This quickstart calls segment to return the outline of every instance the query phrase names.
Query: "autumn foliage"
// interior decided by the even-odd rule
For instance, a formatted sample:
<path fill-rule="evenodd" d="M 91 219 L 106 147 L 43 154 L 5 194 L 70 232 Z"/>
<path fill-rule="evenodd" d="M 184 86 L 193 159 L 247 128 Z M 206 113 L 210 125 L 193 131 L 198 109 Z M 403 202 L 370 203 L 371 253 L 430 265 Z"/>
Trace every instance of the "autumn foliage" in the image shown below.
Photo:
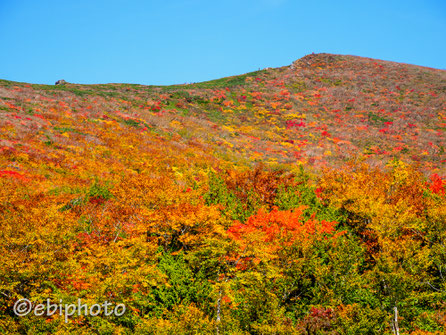
<path fill-rule="evenodd" d="M 8 334 L 393 334 L 397 326 L 401 334 L 443 334 L 446 330 L 446 220 L 445 141 L 446 112 L 443 71 L 362 58 L 321 54 L 306 56 L 291 66 L 196 84 L 164 87 L 119 84 L 46 86 L 0 81 L 0 332 Z M 124 303 L 127 309 L 123 317 L 73 315 L 66 324 L 62 315 L 17 317 L 12 310 L 15 302 L 23 297 L 33 301 L 72 302 L 81 297 L 85 303 Z"/>

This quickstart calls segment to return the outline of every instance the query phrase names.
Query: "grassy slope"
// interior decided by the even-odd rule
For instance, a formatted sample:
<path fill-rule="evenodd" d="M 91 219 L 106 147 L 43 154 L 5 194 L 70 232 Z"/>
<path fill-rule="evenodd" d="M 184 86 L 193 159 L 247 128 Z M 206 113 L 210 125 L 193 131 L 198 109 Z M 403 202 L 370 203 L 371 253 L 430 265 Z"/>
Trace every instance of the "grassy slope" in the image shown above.
<path fill-rule="evenodd" d="M 243 164 L 260 161 L 270 165 L 304 165 L 317 168 L 325 166 L 339 166 L 349 160 L 357 159 L 381 166 L 391 158 L 396 157 L 418 162 L 423 170 L 445 174 L 446 86 L 446 71 L 352 56 L 319 54 L 307 56 L 295 62 L 292 66 L 266 70 L 189 85 L 159 86 L 148 86 L 129 84 L 111 84 L 89 85 L 70 84 L 63 86 L 37 85 L 0 80 L 0 124 L 2 129 L 0 145 L 5 148 L 21 149 L 31 135 L 36 140 L 58 142 L 57 136 L 65 129 L 62 123 L 71 120 L 70 132 L 82 136 L 81 123 L 106 119 L 113 119 L 135 131 L 149 132 L 170 140 L 175 134 L 176 140 L 184 145 L 198 144 L 208 152 L 215 152 L 220 157 Z M 63 141 L 72 141 L 68 136 Z M 8 131 L 12 127 L 14 132 Z"/>

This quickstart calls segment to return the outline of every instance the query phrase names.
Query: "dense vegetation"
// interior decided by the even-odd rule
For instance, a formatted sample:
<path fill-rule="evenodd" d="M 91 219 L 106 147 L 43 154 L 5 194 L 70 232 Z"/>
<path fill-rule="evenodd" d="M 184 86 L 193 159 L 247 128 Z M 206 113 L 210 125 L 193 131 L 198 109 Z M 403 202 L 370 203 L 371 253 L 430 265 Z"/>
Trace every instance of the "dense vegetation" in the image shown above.
<path fill-rule="evenodd" d="M 289 67 L 270 69 L 203 83 L 163 87 L 122 84 L 49 86 L 0 81 L 0 330 L 6 334 L 391 334 L 442 334 L 446 332 L 446 187 L 445 177 L 446 71 L 356 57 L 319 54 L 306 56 Z M 54 301 L 125 304 L 127 311 L 123 316 L 72 316 L 66 323 L 62 315 L 17 317 L 13 312 L 13 304 L 22 297 L 38 303 L 48 298 Z"/>

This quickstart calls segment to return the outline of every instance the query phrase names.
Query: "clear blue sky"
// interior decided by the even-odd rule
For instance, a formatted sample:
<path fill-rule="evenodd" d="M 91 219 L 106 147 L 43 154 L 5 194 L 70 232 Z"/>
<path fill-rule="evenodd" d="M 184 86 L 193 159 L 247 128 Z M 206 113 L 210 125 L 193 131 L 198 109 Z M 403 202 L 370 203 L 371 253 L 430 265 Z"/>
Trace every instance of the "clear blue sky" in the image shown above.
<path fill-rule="evenodd" d="M 356 55 L 446 69 L 446 0 L 440 0 L 313 1 L 283 0 L 161 0 L 157 1 L 129 0 L 125 1 L 103 0 L 0 0 L 0 78 L 24 82 L 52 84 L 59 79 L 85 84 L 119 82 L 149 84 L 169 84 L 201 81 L 254 71 L 260 68 L 284 66 L 309 53 L 321 52 Z"/>

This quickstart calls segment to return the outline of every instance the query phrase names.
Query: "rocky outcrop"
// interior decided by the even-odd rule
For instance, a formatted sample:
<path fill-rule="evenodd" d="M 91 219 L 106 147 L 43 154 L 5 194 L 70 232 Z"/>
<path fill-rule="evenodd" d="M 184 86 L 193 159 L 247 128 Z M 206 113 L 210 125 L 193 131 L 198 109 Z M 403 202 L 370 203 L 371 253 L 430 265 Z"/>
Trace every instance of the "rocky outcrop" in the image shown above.
<path fill-rule="evenodd" d="M 56 81 L 55 85 L 64 85 L 68 83 L 64 80 L 62 79 L 57 81 Z"/>

